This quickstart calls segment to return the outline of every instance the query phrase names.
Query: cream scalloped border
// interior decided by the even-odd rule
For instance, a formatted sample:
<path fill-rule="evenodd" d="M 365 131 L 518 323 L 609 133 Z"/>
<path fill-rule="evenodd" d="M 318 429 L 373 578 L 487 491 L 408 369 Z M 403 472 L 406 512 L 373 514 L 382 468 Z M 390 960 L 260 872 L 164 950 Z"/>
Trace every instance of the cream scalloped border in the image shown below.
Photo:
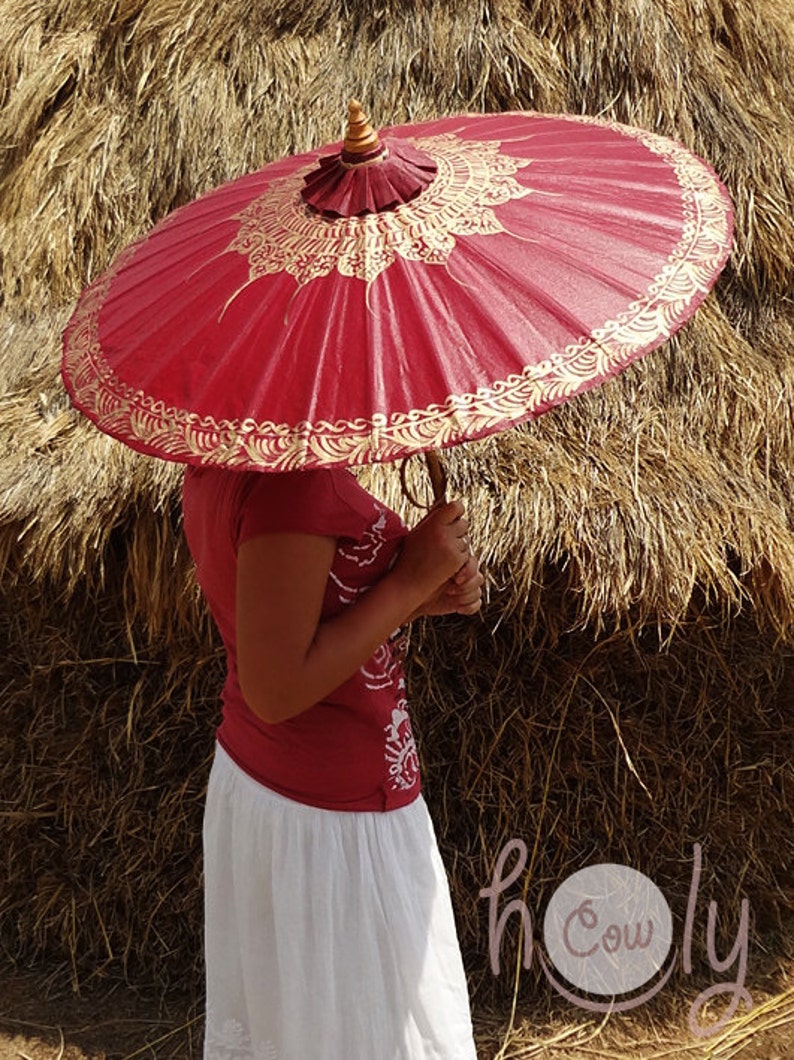
<path fill-rule="evenodd" d="M 63 371 L 76 404 L 105 432 L 125 440 L 134 447 L 173 460 L 243 468 L 281 470 L 394 460 L 408 454 L 476 438 L 527 419 L 538 409 L 555 405 L 607 376 L 674 332 L 690 314 L 689 306 L 707 293 L 729 252 L 731 205 L 712 169 L 679 144 L 646 131 L 584 116 L 565 116 L 572 120 L 610 127 L 643 143 L 650 151 L 665 158 L 674 169 L 682 191 L 684 224 L 680 241 L 643 296 L 585 340 L 569 345 L 564 351 L 474 393 L 449 396 L 444 402 L 406 413 L 376 414 L 370 419 L 286 423 L 220 420 L 172 407 L 122 383 L 105 360 L 99 341 L 99 314 L 115 275 L 138 249 L 135 244 L 120 255 L 113 267 L 83 293 L 64 338 Z"/>

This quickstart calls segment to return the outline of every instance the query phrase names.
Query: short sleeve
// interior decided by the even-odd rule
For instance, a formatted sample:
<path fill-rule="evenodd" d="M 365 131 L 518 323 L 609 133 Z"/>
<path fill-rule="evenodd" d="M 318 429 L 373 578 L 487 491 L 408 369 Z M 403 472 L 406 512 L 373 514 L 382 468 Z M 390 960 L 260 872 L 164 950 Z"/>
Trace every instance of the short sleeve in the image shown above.
<path fill-rule="evenodd" d="M 371 517 L 340 477 L 346 473 L 328 469 L 277 473 L 253 473 L 240 494 L 239 509 L 236 520 L 235 544 L 237 548 L 245 541 L 265 533 L 304 533 L 358 539 L 366 531 Z"/>

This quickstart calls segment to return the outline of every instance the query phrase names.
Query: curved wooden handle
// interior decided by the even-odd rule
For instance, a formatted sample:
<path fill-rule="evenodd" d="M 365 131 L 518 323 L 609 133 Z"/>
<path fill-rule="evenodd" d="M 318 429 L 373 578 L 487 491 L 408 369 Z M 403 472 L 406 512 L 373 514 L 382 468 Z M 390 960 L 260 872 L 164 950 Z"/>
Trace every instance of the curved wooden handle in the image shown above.
<path fill-rule="evenodd" d="M 434 499 L 437 502 L 444 499 L 446 494 L 447 476 L 439 457 L 438 452 L 434 450 L 430 450 L 425 453 L 425 458 L 433 489 Z"/>

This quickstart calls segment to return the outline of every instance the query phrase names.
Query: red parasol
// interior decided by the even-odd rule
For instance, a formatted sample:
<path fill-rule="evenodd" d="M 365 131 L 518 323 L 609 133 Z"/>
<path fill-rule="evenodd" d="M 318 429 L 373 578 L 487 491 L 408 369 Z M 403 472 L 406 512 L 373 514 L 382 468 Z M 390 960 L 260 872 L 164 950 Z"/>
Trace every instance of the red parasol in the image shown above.
<path fill-rule="evenodd" d="M 732 227 L 731 201 L 712 168 L 677 143 L 643 130 L 595 119 L 521 112 L 447 118 L 373 132 L 353 102 L 346 143 L 275 162 L 179 208 L 119 256 L 111 268 L 84 291 L 64 335 L 63 376 L 74 402 L 98 427 L 139 450 L 167 459 L 268 471 L 385 461 L 483 436 L 535 416 L 613 375 L 671 335 L 694 313 L 728 258 Z"/>

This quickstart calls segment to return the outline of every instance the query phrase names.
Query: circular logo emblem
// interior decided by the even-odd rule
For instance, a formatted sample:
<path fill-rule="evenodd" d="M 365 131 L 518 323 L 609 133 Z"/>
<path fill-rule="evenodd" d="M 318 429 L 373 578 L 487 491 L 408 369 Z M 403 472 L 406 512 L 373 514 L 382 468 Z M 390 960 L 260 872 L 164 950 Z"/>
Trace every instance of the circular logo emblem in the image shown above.
<path fill-rule="evenodd" d="M 587 867 L 570 876 L 556 890 L 548 906 L 544 920 L 544 942 L 548 956 L 558 971 L 572 984 L 589 993 L 614 996 L 632 991 L 652 978 L 663 965 L 672 942 L 672 920 L 669 907 L 662 893 L 650 879 L 637 870 L 617 864 L 606 863 Z"/>

